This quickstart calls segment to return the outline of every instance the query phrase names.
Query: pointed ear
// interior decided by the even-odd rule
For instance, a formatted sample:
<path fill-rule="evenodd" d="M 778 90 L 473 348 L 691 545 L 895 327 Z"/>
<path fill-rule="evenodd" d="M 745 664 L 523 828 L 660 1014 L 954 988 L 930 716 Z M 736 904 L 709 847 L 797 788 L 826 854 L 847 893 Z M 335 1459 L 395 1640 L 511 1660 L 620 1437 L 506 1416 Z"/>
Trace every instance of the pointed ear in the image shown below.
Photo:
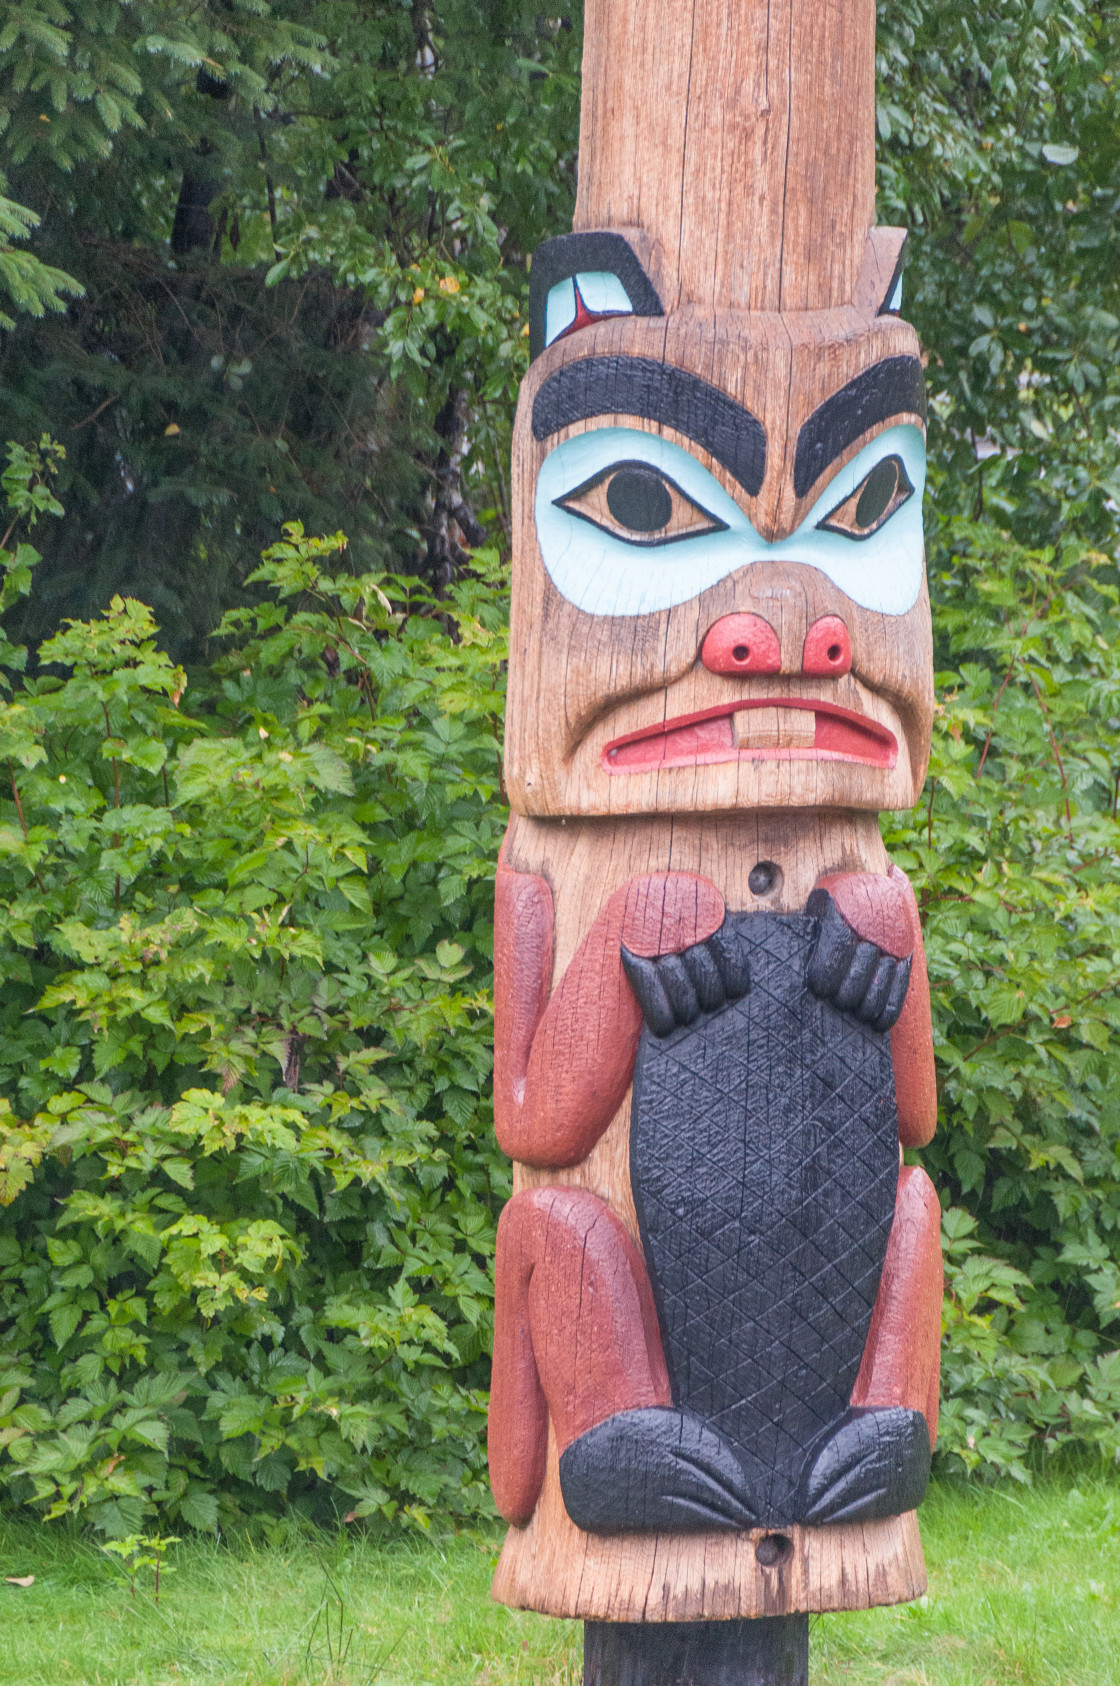
<path fill-rule="evenodd" d="M 908 256 L 908 235 L 905 229 L 874 227 L 869 230 L 862 263 L 853 298 L 853 306 L 863 315 L 870 317 L 900 313 L 902 302 L 901 289 L 902 275 Z"/>
<path fill-rule="evenodd" d="M 585 232 L 562 236 L 541 244 L 533 258 L 530 280 L 530 359 L 535 359 L 550 343 L 583 326 L 612 315 L 663 316 L 662 305 L 650 276 L 630 240 L 616 232 Z"/>

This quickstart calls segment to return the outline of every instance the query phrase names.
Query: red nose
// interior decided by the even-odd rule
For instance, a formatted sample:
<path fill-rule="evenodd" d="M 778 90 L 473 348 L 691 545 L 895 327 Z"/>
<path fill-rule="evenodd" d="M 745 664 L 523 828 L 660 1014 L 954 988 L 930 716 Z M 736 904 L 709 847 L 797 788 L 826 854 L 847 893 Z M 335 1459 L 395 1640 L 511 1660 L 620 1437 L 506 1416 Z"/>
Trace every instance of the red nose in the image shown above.
<path fill-rule="evenodd" d="M 759 616 L 745 612 L 722 617 L 708 632 L 701 651 L 701 661 L 713 673 L 741 675 L 772 674 L 779 672 L 781 667 L 781 653 L 778 638 L 772 627 Z"/>
<path fill-rule="evenodd" d="M 849 673 L 852 663 L 851 643 L 848 630 L 842 619 L 833 614 L 817 620 L 808 630 L 803 648 L 802 673 L 816 676 L 839 676 Z"/>

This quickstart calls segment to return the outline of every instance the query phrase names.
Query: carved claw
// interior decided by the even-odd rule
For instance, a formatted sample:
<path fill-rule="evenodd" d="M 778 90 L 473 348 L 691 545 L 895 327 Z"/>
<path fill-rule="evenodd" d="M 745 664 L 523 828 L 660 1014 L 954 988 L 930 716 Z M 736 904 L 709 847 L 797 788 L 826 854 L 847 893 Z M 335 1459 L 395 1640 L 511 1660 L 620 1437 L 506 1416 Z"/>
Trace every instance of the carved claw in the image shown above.
<path fill-rule="evenodd" d="M 676 1027 L 676 1020 L 663 984 L 656 961 L 635 955 L 622 944 L 621 953 L 623 968 L 647 1024 L 655 1035 L 663 1037 Z"/>
<path fill-rule="evenodd" d="M 899 961 L 870 942 L 862 940 L 845 920 L 829 892 L 820 888 L 811 894 L 806 910 L 820 921 L 819 935 L 808 964 L 807 988 L 820 999 L 831 1001 L 839 1010 L 850 1012 L 882 1033 L 890 1030 L 898 1020 L 905 1002 L 913 957 Z"/>
<path fill-rule="evenodd" d="M 621 948 L 622 965 L 647 1025 L 655 1036 L 664 1037 L 679 1026 L 691 1025 L 702 1013 L 710 1013 L 747 995 L 749 988 L 749 963 L 747 950 L 735 916 L 728 915 L 723 924 L 710 938 L 679 953 L 650 959 L 633 954 L 624 944 Z"/>
<path fill-rule="evenodd" d="M 812 1525 L 896 1515 L 916 1507 L 925 1495 L 930 1467 L 930 1438 L 926 1419 L 920 1412 L 899 1407 L 850 1410 L 811 1457 L 803 1482 L 799 1516 Z"/>

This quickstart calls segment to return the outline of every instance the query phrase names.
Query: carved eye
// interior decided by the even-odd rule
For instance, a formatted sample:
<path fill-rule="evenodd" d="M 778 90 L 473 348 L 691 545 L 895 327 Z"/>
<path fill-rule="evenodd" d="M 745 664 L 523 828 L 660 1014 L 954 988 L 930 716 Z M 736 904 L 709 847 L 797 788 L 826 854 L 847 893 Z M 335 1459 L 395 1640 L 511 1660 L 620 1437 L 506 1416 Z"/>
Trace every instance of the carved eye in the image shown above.
<path fill-rule="evenodd" d="M 912 495 L 914 490 L 900 456 L 893 455 L 883 459 L 871 470 L 858 487 L 819 524 L 820 529 L 839 533 L 854 539 L 864 539 L 876 532 Z"/>
<path fill-rule="evenodd" d="M 703 509 L 661 472 L 642 462 L 616 463 L 568 495 L 553 500 L 559 507 L 630 543 L 649 546 L 660 545 L 726 529 L 726 524 Z"/>

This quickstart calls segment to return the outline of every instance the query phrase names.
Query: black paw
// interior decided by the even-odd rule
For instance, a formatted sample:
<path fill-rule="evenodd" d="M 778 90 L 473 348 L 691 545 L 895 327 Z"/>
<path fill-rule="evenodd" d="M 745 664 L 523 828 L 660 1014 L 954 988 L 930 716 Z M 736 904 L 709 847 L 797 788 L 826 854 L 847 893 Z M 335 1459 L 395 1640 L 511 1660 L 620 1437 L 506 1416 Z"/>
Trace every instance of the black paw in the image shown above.
<path fill-rule="evenodd" d="M 929 1478 L 931 1451 L 928 1426 L 922 1413 L 898 1407 L 875 1409 L 850 1409 L 841 1423 L 809 1457 L 797 1518 L 811 1524 L 860 1520 L 899 1515 L 916 1508 L 924 1496 Z"/>
<path fill-rule="evenodd" d="M 623 945 L 621 951 L 622 964 L 646 1022 L 655 1035 L 662 1038 L 678 1027 L 690 1025 L 703 1013 L 710 1013 L 747 995 L 749 988 L 749 965 L 747 949 L 739 925 L 744 916 L 728 915 L 719 929 L 710 938 L 681 952 L 652 960 L 634 954 Z"/>
<path fill-rule="evenodd" d="M 850 1012 L 879 1031 L 889 1031 L 897 1021 L 904 1005 L 911 972 L 911 958 L 897 960 L 870 942 L 861 940 L 843 917 L 830 894 L 824 889 L 812 892 L 806 910 L 820 921 L 819 935 L 809 961 L 806 985 L 817 998 L 831 1002 L 840 1010 Z"/>
<path fill-rule="evenodd" d="M 669 1407 L 647 1407 L 613 1415 L 583 1434 L 564 1451 L 559 1462 L 561 1489 L 568 1514 L 581 1529 L 599 1532 L 749 1528 L 759 1521 L 745 1488 L 745 1478 L 739 1461 L 714 1430 L 687 1412 Z"/>

